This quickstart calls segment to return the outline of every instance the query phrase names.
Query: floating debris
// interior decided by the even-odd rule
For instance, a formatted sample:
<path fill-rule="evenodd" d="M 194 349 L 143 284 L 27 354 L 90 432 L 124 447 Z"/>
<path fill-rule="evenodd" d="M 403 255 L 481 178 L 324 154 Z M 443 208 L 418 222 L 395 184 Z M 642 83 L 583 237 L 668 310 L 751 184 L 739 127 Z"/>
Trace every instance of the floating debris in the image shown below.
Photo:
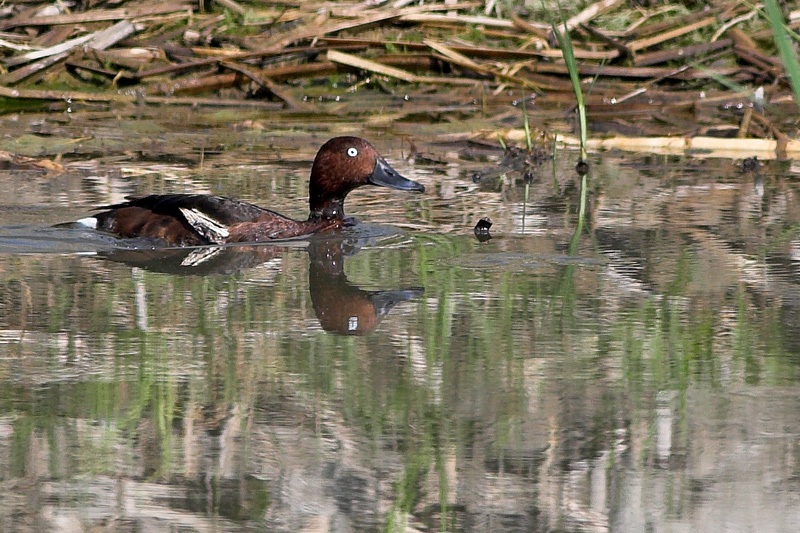
<path fill-rule="evenodd" d="M 492 223 L 489 217 L 482 217 L 476 224 L 474 228 L 474 233 L 478 241 L 485 242 L 491 239 L 490 229 L 492 225 Z"/>
<path fill-rule="evenodd" d="M 741 168 L 742 173 L 755 173 L 759 172 L 761 168 L 761 164 L 758 160 L 756 156 L 746 158 L 742 161 Z"/>

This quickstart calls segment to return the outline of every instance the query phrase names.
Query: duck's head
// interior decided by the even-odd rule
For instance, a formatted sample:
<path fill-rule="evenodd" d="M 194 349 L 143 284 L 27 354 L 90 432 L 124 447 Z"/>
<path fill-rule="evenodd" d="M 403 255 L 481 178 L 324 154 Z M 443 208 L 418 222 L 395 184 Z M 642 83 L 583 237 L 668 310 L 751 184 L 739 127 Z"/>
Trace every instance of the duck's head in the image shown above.
<path fill-rule="evenodd" d="M 344 217 L 343 203 L 347 194 L 355 188 L 365 185 L 378 185 L 406 191 L 424 192 L 424 186 L 404 177 L 394 170 L 369 142 L 361 138 L 345 136 L 330 139 L 321 147 L 316 156 L 312 168 L 309 188 L 310 218 L 340 219 Z"/>

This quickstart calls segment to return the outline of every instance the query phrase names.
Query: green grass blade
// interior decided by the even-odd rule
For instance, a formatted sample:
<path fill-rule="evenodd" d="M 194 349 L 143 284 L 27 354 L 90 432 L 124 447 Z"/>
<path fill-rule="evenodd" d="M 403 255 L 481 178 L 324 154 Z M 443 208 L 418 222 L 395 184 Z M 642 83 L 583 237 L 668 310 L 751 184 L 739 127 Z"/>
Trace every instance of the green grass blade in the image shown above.
<path fill-rule="evenodd" d="M 780 57 L 794 93 L 795 104 L 800 108 L 800 62 L 794 50 L 784 23 L 783 15 L 778 5 L 777 0 L 765 0 L 765 8 L 767 16 Z"/>
<path fill-rule="evenodd" d="M 527 148 L 530 153 L 533 149 L 533 145 L 529 119 L 527 111 L 525 102 L 525 98 L 522 99 L 523 124 L 525 135 Z"/>
<path fill-rule="evenodd" d="M 585 106 L 582 90 L 579 77 L 577 62 L 575 58 L 570 35 L 565 23 L 562 32 L 551 18 L 551 26 L 561 49 L 570 77 L 576 99 L 579 122 L 579 128 L 581 151 L 581 159 L 586 160 L 587 156 L 586 152 L 587 136 L 587 124 Z"/>

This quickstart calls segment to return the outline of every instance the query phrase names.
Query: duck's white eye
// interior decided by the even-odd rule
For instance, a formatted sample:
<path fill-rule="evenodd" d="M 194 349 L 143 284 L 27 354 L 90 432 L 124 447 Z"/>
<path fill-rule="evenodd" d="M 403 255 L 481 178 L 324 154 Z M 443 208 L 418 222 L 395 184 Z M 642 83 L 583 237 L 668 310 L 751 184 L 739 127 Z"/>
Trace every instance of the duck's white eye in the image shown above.
<path fill-rule="evenodd" d="M 358 151 L 355 147 L 351 147 L 347 149 L 347 155 L 351 157 L 355 157 L 358 155 Z"/>

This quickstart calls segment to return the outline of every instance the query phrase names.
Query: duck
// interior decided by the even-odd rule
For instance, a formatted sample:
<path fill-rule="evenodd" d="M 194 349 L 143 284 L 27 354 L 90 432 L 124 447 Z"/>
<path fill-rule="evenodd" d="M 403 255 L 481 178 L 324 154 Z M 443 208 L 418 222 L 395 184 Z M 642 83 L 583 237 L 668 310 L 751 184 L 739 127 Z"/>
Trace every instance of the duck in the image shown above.
<path fill-rule="evenodd" d="M 302 237 L 353 224 L 353 219 L 345 217 L 344 204 L 345 198 L 352 190 L 365 185 L 381 186 L 403 191 L 424 192 L 424 186 L 401 175 L 382 157 L 372 144 L 360 137 L 342 136 L 329 139 L 319 150 L 312 165 L 309 186 L 309 217 L 304 220 L 297 220 L 251 203 L 224 196 L 200 194 L 159 194 L 127 196 L 124 202 L 98 207 L 99 212 L 77 221 L 79 225 L 106 232 L 124 238 L 148 238 L 161 240 L 172 246 L 197 246 L 230 243 L 261 242 Z"/>

